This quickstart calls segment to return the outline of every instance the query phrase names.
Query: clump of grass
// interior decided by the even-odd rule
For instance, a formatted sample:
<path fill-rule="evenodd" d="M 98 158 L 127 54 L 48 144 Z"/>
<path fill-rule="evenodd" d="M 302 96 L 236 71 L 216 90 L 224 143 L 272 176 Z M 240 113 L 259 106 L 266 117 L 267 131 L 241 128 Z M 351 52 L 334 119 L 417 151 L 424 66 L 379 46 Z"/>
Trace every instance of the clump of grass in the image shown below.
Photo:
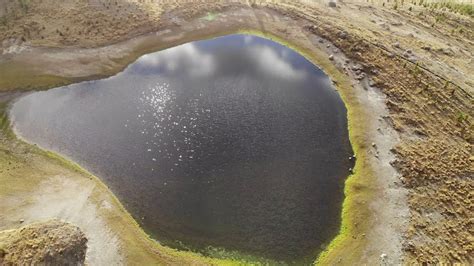
<path fill-rule="evenodd" d="M 8 106 L 6 102 L 0 102 L 0 134 L 3 134 L 3 136 L 9 138 L 13 136 L 14 136 L 14 134 L 10 126 L 10 122 L 8 117 L 8 113 L 7 110 Z"/>
<path fill-rule="evenodd" d="M 446 20 L 446 16 L 443 14 L 437 14 L 435 17 L 435 19 L 436 23 L 445 21 Z"/>
<path fill-rule="evenodd" d="M 218 16 L 218 14 L 216 13 L 210 12 L 209 11 L 205 17 L 203 17 L 204 20 L 211 21 L 215 20 Z"/>
<path fill-rule="evenodd" d="M 23 11 L 28 12 L 29 8 L 29 0 L 18 0 L 18 1 L 20 5 L 20 7 Z"/>
<path fill-rule="evenodd" d="M 449 87 L 449 82 L 450 84 L 449 80 L 446 80 L 443 88 L 446 89 Z"/>
<path fill-rule="evenodd" d="M 415 66 L 413 71 L 413 75 L 416 77 L 422 72 L 418 62 L 415 64 Z"/>
<path fill-rule="evenodd" d="M 459 123 L 463 123 L 461 122 L 466 121 L 469 119 L 469 115 L 460 111 L 458 114 L 457 119 Z"/>

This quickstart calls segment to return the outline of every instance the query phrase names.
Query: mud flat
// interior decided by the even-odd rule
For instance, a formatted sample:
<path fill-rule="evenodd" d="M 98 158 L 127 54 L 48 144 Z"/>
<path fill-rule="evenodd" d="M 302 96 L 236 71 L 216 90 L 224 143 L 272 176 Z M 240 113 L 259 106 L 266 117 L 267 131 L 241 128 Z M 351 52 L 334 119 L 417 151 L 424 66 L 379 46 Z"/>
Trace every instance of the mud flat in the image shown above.
<path fill-rule="evenodd" d="M 195 40 L 244 31 L 258 32 L 293 48 L 324 70 L 333 81 L 348 110 L 349 134 L 357 159 L 353 175 L 346 181 L 341 231 L 318 259 L 320 264 L 343 263 L 457 262 L 466 263 L 470 261 L 468 217 L 472 213 L 463 195 L 472 190 L 472 76 L 463 74 L 473 72 L 469 59 L 473 50 L 471 18 L 445 12 L 438 28 L 428 27 L 436 19 L 422 7 L 408 4 L 395 8 L 354 2 L 342 3 L 335 9 L 328 9 L 325 3 L 284 2 L 264 2 L 251 5 L 232 3 L 196 3 L 192 5 L 164 6 L 162 11 L 150 12 L 148 16 L 158 21 L 150 26 L 131 27 L 113 38 L 107 38 L 107 33 L 94 32 L 94 43 L 89 43 L 78 33 L 59 34 L 52 31 L 40 37 L 32 35 L 21 42 L 7 43 L 0 61 L 0 87 L 2 91 L 16 91 L 51 87 L 115 74 L 143 54 Z M 97 179 L 63 160 L 16 139 L 8 127 L 4 104 L 0 161 L 3 167 L 0 176 L 2 183 L 9 185 L 1 187 L 0 228 L 20 227 L 19 219 L 34 221 L 40 218 L 49 218 L 27 210 L 39 210 L 40 197 L 52 206 L 59 205 L 48 215 L 75 222 L 87 234 L 86 227 L 101 228 L 103 237 L 92 243 L 85 258 L 92 262 L 104 249 L 105 243 L 115 243 L 108 258 L 117 262 L 210 263 L 232 263 L 231 259 L 216 260 L 185 252 L 178 252 L 161 246 L 148 238 L 109 191 Z M 59 190 L 91 191 L 90 195 L 84 197 L 81 220 L 62 210 L 78 204 L 71 193 L 51 199 L 44 195 L 50 187 Z M 33 19 L 27 15 L 18 17 L 14 22 L 25 22 Z M 10 41 L 16 26 L 7 26 Z M 74 47 L 63 41 L 75 38 Z M 98 19 L 95 24 L 106 25 Z M 450 31 L 461 27 L 464 31 Z M 139 21 L 131 16 L 129 21 Z M 72 4 L 71 13 L 76 10 Z M 10 92 L 2 98 L 9 98 Z"/>

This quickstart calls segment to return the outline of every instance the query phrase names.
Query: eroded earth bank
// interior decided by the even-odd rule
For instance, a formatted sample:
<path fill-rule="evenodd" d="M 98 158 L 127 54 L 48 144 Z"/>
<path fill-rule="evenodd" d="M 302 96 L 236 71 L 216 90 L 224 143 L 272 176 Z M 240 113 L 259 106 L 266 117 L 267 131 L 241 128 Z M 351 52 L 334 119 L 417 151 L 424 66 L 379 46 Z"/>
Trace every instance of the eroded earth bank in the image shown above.
<path fill-rule="evenodd" d="M 233 258 L 213 259 L 189 252 L 172 250 L 148 238 L 104 184 L 78 166 L 16 138 L 8 118 L 8 106 L 18 97 L 31 90 L 38 90 L 113 75 L 144 54 L 191 41 L 240 32 L 252 33 L 274 39 L 298 51 L 324 70 L 333 81 L 348 110 L 350 138 L 357 160 L 353 175 L 346 182 L 341 231 L 316 261 L 322 264 L 427 263 L 456 262 L 466 264 L 472 263 L 473 242 L 472 229 L 472 204 L 473 178 L 472 131 L 474 72 L 472 60 L 474 23 L 471 14 L 464 9 L 419 2 L 368 2 L 346 1 L 330 5 L 322 1 L 162 1 L 66 1 L 60 5 L 51 1 L 14 1 L 0 0 L 0 38 L 2 42 L 2 54 L 0 58 L 1 123 L 0 146 L 0 230 L 15 229 L 31 223 L 57 218 L 78 226 L 87 238 L 86 264 L 237 264 Z M 0 255 L 5 256 L 8 250 L 2 249 Z"/>

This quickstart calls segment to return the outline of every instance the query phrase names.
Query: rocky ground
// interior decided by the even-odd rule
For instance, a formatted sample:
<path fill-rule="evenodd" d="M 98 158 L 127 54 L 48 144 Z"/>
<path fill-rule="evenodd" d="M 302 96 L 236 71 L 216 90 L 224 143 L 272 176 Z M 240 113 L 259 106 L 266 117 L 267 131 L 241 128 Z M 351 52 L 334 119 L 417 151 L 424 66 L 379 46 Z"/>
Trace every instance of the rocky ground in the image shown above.
<path fill-rule="evenodd" d="M 335 8 L 322 1 L 193 1 L 192 4 L 179 1 L 67 1 L 52 8 L 50 1 L 0 1 L 4 9 L 0 11 L 0 37 L 3 53 L 0 57 L 0 89 L 5 97 L 21 90 L 46 87 L 114 74 L 141 54 L 192 40 L 244 29 L 252 29 L 272 34 L 305 52 L 318 55 L 315 61 L 326 70 L 335 66 L 337 71 L 328 70 L 329 75 L 337 82 L 338 72 L 351 81 L 348 90 L 338 81 L 342 95 L 358 95 L 348 105 L 365 106 L 369 126 L 362 128 L 367 133 L 351 137 L 353 144 L 360 146 L 359 160 L 365 160 L 364 153 L 378 185 L 370 189 L 375 195 L 370 201 L 380 203 L 372 206 L 366 199 L 356 201 L 360 208 L 367 205 L 373 217 L 370 225 L 388 240 L 395 234 L 401 236 L 400 245 L 370 250 L 370 246 L 385 246 L 374 236 L 371 243 L 369 229 L 364 231 L 357 220 L 351 220 L 353 244 L 364 243 L 365 251 L 356 255 L 371 257 L 368 261 L 396 262 L 413 263 L 473 263 L 474 239 L 472 230 L 474 173 L 473 140 L 473 116 L 474 66 L 473 62 L 474 40 L 474 23 L 471 4 L 449 6 L 423 1 L 338 1 Z M 384 105 L 379 113 L 369 98 L 372 92 Z M 403 209 L 405 205 L 408 209 L 407 218 L 395 219 L 399 213 L 391 209 Z M 2 146 L 4 153 L 11 152 L 16 146 L 5 140 Z M 355 263 L 333 258 L 325 262 Z M 359 121 L 355 114 L 348 114 L 354 124 Z M 0 178 L 10 178 L 3 169 Z M 345 254 L 337 251 L 335 257 Z M 392 175 L 393 167 L 399 171 Z M 405 192 L 407 197 L 397 197 Z M 391 211 L 383 210 L 387 205 Z"/>
<path fill-rule="evenodd" d="M 0 265 L 84 265 L 85 256 L 87 247 L 87 239 L 78 227 L 56 220 L 49 221 L 28 225 L 19 229 L 3 231 L 0 232 Z"/>

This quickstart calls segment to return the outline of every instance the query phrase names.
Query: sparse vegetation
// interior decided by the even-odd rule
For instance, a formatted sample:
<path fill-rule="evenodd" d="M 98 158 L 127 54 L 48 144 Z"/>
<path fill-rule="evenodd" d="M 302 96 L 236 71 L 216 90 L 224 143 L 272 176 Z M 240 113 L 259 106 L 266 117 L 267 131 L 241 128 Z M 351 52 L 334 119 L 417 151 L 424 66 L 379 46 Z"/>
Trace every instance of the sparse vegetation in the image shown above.
<path fill-rule="evenodd" d="M 465 113 L 460 111 L 457 116 L 457 121 L 460 123 L 464 122 L 462 121 L 467 121 L 469 119 L 469 115 Z"/>
<path fill-rule="evenodd" d="M 29 0 L 18 0 L 20 7 L 24 12 L 28 12 L 29 8 Z"/>
<path fill-rule="evenodd" d="M 440 2 L 432 3 L 432 5 L 436 8 L 446 8 L 454 12 L 472 17 L 474 17 L 474 5 L 471 1 L 471 3 L 461 3 L 453 1 L 448 1 L 444 2 Z"/>

